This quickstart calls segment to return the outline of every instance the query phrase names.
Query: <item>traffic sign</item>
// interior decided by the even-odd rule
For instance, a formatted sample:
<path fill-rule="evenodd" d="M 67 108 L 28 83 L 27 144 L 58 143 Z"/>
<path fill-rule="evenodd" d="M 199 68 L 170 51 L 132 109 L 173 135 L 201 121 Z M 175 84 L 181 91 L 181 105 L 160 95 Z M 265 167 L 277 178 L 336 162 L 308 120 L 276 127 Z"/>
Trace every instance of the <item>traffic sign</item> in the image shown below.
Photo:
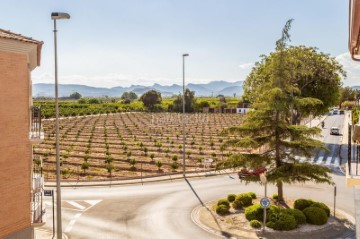
<path fill-rule="evenodd" d="M 53 190 L 44 190 L 44 196 L 53 196 Z"/>
<path fill-rule="evenodd" d="M 268 208 L 271 204 L 270 200 L 268 199 L 270 198 L 265 197 L 260 200 L 260 204 L 262 208 Z"/>

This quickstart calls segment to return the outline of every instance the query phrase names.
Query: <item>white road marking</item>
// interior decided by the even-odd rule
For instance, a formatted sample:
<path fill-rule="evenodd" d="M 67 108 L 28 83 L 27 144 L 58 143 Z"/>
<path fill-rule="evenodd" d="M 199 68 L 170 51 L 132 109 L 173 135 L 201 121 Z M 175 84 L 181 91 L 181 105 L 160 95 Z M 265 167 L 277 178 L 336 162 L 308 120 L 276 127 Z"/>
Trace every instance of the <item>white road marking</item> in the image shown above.
<path fill-rule="evenodd" d="M 331 164 L 332 157 L 328 157 L 326 161 L 326 166 L 330 166 Z"/>
<path fill-rule="evenodd" d="M 76 219 L 80 217 L 82 213 L 77 213 L 71 221 L 70 221 L 65 230 L 65 233 L 67 233 L 71 231 L 74 224 L 75 224 L 76 220 Z"/>
<path fill-rule="evenodd" d="M 322 164 L 323 162 L 322 163 L 324 156 L 319 156 L 317 162 L 316 160 L 316 164 Z"/>
<path fill-rule="evenodd" d="M 340 166 L 339 165 L 339 157 L 336 157 L 333 165 L 336 167 Z"/>
<path fill-rule="evenodd" d="M 85 200 L 86 203 L 91 204 L 91 206 L 93 206 L 100 202 L 102 200 Z"/>
<path fill-rule="evenodd" d="M 81 210 L 84 210 L 85 208 L 85 207 L 81 205 L 74 201 L 65 201 L 68 203 L 77 208 Z"/>
<path fill-rule="evenodd" d="M 300 162 L 302 162 L 306 161 L 306 157 L 301 157 L 299 161 Z"/>

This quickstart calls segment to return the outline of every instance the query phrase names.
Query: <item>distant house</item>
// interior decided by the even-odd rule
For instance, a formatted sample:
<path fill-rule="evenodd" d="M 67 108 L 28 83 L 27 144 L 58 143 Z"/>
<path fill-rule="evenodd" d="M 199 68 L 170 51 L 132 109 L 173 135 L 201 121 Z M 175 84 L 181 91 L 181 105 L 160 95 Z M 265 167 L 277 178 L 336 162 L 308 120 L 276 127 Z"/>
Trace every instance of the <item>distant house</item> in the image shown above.
<path fill-rule="evenodd" d="M 0 173 L 1 177 L 0 184 L 0 238 L 12 239 L 19 238 L 33 239 L 33 226 L 42 221 L 42 213 L 41 202 L 43 183 L 42 176 L 31 171 L 37 165 L 33 165 L 32 145 L 40 143 L 43 139 L 43 135 L 41 123 L 41 108 L 32 106 L 32 94 L 31 71 L 40 65 L 41 50 L 43 42 L 4 30 L 0 29 L 0 100 L 1 104 L 0 111 L 0 130 L 1 134 L 0 143 Z"/>
<path fill-rule="evenodd" d="M 251 111 L 250 104 L 251 103 L 239 103 L 237 108 L 236 109 L 236 113 L 243 114 L 247 114 L 250 109 Z"/>

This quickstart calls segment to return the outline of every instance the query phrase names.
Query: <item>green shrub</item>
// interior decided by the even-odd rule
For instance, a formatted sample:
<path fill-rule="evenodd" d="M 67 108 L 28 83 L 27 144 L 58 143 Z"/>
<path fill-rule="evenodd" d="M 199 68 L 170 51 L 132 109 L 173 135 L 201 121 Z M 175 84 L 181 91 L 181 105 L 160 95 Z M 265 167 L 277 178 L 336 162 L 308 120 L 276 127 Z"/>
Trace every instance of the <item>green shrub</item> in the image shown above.
<path fill-rule="evenodd" d="M 326 212 L 328 218 L 330 215 L 330 208 L 325 204 L 321 202 L 317 202 L 313 203 L 310 207 L 318 207 L 322 209 Z"/>
<path fill-rule="evenodd" d="M 251 220 L 250 222 L 250 226 L 254 228 L 261 228 L 262 225 L 260 221 L 256 220 Z"/>
<path fill-rule="evenodd" d="M 226 199 L 219 199 L 217 203 L 217 206 L 222 205 L 227 205 L 225 206 L 229 207 L 229 201 Z"/>
<path fill-rule="evenodd" d="M 270 205 L 269 209 L 268 207 L 267 210 L 267 220 L 265 221 L 270 221 L 272 218 L 273 217 L 280 213 L 280 208 L 278 206 L 274 205 Z"/>
<path fill-rule="evenodd" d="M 311 206 L 314 202 L 313 200 L 309 199 L 297 199 L 294 203 L 294 208 L 302 211 L 306 208 Z"/>
<path fill-rule="evenodd" d="M 246 208 L 244 213 L 247 220 L 251 221 L 252 220 L 256 220 L 263 221 L 263 209 L 259 203 L 258 203 L 256 204 L 255 204 Z M 273 205 L 270 205 L 270 207 L 266 209 L 266 217 L 267 221 L 271 220 L 271 219 L 274 215 L 278 214 L 280 210 L 277 206 Z"/>
<path fill-rule="evenodd" d="M 246 193 L 242 193 L 242 194 L 237 195 L 233 203 L 233 207 L 236 209 L 239 209 L 243 207 L 250 206 L 252 203 L 252 199 L 250 195 Z"/>
<path fill-rule="evenodd" d="M 220 215 L 225 215 L 229 213 L 229 207 L 223 204 L 219 205 L 216 207 L 216 213 Z"/>
<path fill-rule="evenodd" d="M 303 212 L 305 214 L 307 223 L 317 225 L 322 225 L 326 223 L 328 218 L 324 209 L 317 207 L 308 207 L 304 209 Z"/>
<path fill-rule="evenodd" d="M 255 193 L 253 192 L 248 192 L 248 193 L 251 197 L 252 199 L 256 199 L 257 197 Z"/>
<path fill-rule="evenodd" d="M 236 196 L 235 194 L 230 194 L 227 196 L 227 200 L 230 202 L 233 202 L 235 200 Z"/>
<path fill-rule="evenodd" d="M 278 194 L 276 193 L 272 195 L 272 199 L 277 200 L 278 198 Z"/>
<path fill-rule="evenodd" d="M 281 210 L 280 211 L 278 214 L 273 215 L 271 219 L 266 225 L 271 228 L 275 230 L 286 231 L 292 230 L 296 228 L 297 227 L 297 223 L 293 215 L 290 214 Z"/>
<path fill-rule="evenodd" d="M 262 221 L 263 219 L 263 209 L 259 203 L 255 204 L 246 208 L 244 214 L 245 212 L 245 216 L 248 221 L 257 220 Z"/>
<path fill-rule="evenodd" d="M 304 224 L 306 223 L 306 217 L 303 212 L 297 209 L 293 209 L 290 208 L 282 210 L 286 213 L 293 215 L 297 223 L 297 225 Z"/>

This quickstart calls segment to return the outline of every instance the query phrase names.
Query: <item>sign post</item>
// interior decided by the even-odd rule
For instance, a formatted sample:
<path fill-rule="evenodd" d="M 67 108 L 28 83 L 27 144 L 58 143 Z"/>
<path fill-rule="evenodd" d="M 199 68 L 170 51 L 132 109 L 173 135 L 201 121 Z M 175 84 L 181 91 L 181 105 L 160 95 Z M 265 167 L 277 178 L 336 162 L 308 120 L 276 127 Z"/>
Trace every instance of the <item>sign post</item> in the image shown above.
<path fill-rule="evenodd" d="M 270 201 L 267 197 L 267 183 L 266 172 L 263 173 L 259 175 L 260 177 L 261 182 L 264 184 L 264 199 L 263 197 L 260 201 L 260 203 L 263 209 L 263 231 L 265 231 L 266 221 L 266 207 L 267 209 L 270 205 Z"/>

